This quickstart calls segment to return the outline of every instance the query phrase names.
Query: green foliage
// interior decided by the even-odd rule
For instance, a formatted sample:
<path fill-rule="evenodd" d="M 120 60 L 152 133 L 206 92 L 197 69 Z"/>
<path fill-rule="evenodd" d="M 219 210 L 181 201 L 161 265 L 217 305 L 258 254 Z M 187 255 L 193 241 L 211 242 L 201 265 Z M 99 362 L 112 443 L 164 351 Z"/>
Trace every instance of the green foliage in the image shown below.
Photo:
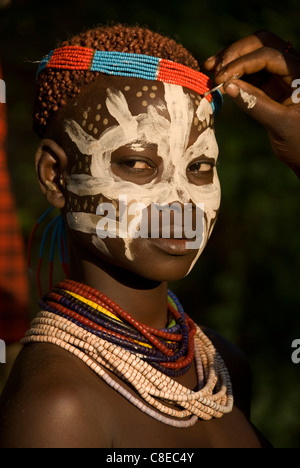
<path fill-rule="evenodd" d="M 206 251 L 189 277 L 174 286 L 189 314 L 199 322 L 215 329 L 241 347 L 251 363 L 253 371 L 253 421 L 276 447 L 299 447 L 300 433 L 300 367 L 291 362 L 291 342 L 300 336 L 300 290 L 298 286 L 300 267 L 299 221 L 300 217 L 300 185 L 295 176 L 273 157 L 265 130 L 241 112 L 226 98 L 224 108 L 217 122 L 217 135 L 220 146 L 219 173 L 223 190 L 223 199 L 219 220 Z M 197 56 L 200 62 L 226 45 L 259 29 L 268 29 L 289 40 L 300 50 L 299 38 L 300 10 L 299 0 L 288 0 L 283 4 L 277 0 L 263 2 L 256 0 L 247 2 L 186 0 L 169 2 L 151 0 L 137 1 L 54 1 L 45 3 L 38 0 L 17 0 L 1 12 L 0 23 L 1 54 L 7 86 L 8 120 L 9 128 L 8 151 L 9 165 L 25 239 L 35 221 L 46 208 L 46 203 L 40 195 L 34 172 L 34 153 L 38 141 L 31 129 L 31 109 L 36 65 L 25 60 L 38 60 L 56 45 L 57 41 L 99 23 L 114 21 L 145 25 L 178 39 Z"/>

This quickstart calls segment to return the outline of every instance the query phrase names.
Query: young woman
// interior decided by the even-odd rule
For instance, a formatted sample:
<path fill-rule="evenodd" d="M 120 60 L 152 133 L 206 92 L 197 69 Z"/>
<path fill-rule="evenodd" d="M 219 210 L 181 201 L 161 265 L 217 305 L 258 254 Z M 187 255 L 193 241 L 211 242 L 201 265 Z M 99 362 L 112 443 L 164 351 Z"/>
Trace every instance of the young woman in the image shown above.
<path fill-rule="evenodd" d="M 176 297 L 168 289 L 168 283 L 188 275 L 205 247 L 216 221 L 220 200 L 220 189 L 216 168 L 218 149 L 214 133 L 214 116 L 221 99 L 207 77 L 201 73 L 195 60 L 180 44 L 145 29 L 119 26 L 93 29 L 73 38 L 44 58 L 39 69 L 34 119 L 35 127 L 42 140 L 37 152 L 36 165 L 40 185 L 50 204 L 60 210 L 67 226 L 70 263 L 68 279 L 60 283 L 41 300 L 42 311 L 32 324 L 1 400 L 0 413 L 0 446 L 5 447 L 98 447 L 115 448 L 262 447 L 266 444 L 250 422 L 250 373 L 247 363 L 239 351 L 216 333 L 197 326 L 184 312 Z M 291 84 L 299 69 L 299 58 L 289 45 L 270 34 L 260 33 L 237 43 L 206 61 L 207 70 L 216 71 L 216 83 L 243 108 L 267 126 L 275 153 L 298 173 L 300 157 L 294 129 L 299 123 L 298 107 L 291 102 Z M 268 71 L 271 84 L 275 74 L 282 86 L 280 96 L 265 94 L 262 83 L 257 87 L 236 78 L 261 71 Z M 289 123 L 283 129 L 281 123 L 283 118 Z"/>

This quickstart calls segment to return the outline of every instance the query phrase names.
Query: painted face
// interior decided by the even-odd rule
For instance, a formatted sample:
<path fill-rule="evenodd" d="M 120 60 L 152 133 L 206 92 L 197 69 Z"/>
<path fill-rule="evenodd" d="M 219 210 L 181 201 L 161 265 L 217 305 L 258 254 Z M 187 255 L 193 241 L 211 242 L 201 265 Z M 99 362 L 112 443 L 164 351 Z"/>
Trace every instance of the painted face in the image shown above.
<path fill-rule="evenodd" d="M 74 104 L 75 116 L 64 120 L 64 128 L 73 145 L 75 155 L 72 159 L 67 184 L 66 219 L 71 230 L 90 237 L 94 249 L 107 258 L 115 258 L 117 245 L 118 263 L 122 257 L 127 267 L 137 262 L 141 252 L 158 249 L 167 257 L 186 257 L 185 274 L 191 269 L 207 243 L 216 219 L 220 203 L 220 187 L 216 169 L 218 150 L 213 127 L 213 111 L 207 100 L 179 86 L 139 80 L 110 77 L 105 81 L 94 83 L 84 95 Z M 197 205 L 204 216 L 200 228 L 204 238 L 196 249 L 184 249 L 182 240 L 151 240 L 147 238 L 137 238 L 132 235 L 132 225 L 141 227 L 142 208 L 136 212 L 137 206 L 148 210 L 147 218 L 150 222 L 150 206 L 170 205 L 175 202 L 184 211 L 187 204 L 195 214 Z M 110 206 L 102 203 L 109 203 L 113 210 L 104 210 Z M 134 223 L 135 217 L 140 221 Z M 123 224 L 124 216 L 127 222 Z"/>

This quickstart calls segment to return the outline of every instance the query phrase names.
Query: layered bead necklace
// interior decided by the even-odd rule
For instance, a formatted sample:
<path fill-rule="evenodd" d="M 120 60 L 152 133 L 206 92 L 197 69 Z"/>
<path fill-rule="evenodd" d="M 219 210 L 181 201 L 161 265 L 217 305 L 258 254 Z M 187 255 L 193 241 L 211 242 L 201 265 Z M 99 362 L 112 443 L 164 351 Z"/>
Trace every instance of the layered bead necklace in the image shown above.
<path fill-rule="evenodd" d="M 31 327 L 23 340 L 23 344 L 35 342 L 51 343 L 57 345 L 78 357 L 104 380 L 109 385 L 143 412 L 165 424 L 181 428 L 189 427 L 195 424 L 198 419 L 208 420 L 214 417 L 219 418 L 233 409 L 233 398 L 230 377 L 225 364 L 209 339 L 202 331 L 185 313 L 179 301 L 171 291 L 168 292 L 168 312 L 171 319 L 168 327 L 164 329 L 157 329 L 147 326 L 136 320 L 111 300 L 97 290 L 70 280 L 65 280 L 43 298 L 40 303 L 42 310 L 32 322 Z M 173 380 L 188 371 L 195 359 L 199 386 L 195 392 Z M 140 399 L 111 377 L 108 370 L 135 389 Z"/>

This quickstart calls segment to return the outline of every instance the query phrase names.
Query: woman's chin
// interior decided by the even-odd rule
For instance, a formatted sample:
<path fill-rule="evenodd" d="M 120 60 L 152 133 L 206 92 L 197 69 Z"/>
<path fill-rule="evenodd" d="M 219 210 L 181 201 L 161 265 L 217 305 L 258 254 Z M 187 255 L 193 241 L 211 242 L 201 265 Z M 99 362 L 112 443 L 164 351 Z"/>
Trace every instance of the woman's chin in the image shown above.
<path fill-rule="evenodd" d="M 180 239 L 135 239 L 130 243 L 125 243 L 123 239 L 106 239 L 101 242 L 101 249 L 97 248 L 97 244 L 91 240 L 89 235 L 76 235 L 76 242 L 74 246 L 76 253 L 82 258 L 79 252 L 82 251 L 85 258 L 87 260 L 95 266 L 110 272 L 111 275 L 115 271 L 118 277 L 127 275 L 131 273 L 136 276 L 155 282 L 171 282 L 180 280 L 187 276 L 192 269 L 199 255 L 199 250 L 194 249 L 190 249 L 187 241 Z"/>

